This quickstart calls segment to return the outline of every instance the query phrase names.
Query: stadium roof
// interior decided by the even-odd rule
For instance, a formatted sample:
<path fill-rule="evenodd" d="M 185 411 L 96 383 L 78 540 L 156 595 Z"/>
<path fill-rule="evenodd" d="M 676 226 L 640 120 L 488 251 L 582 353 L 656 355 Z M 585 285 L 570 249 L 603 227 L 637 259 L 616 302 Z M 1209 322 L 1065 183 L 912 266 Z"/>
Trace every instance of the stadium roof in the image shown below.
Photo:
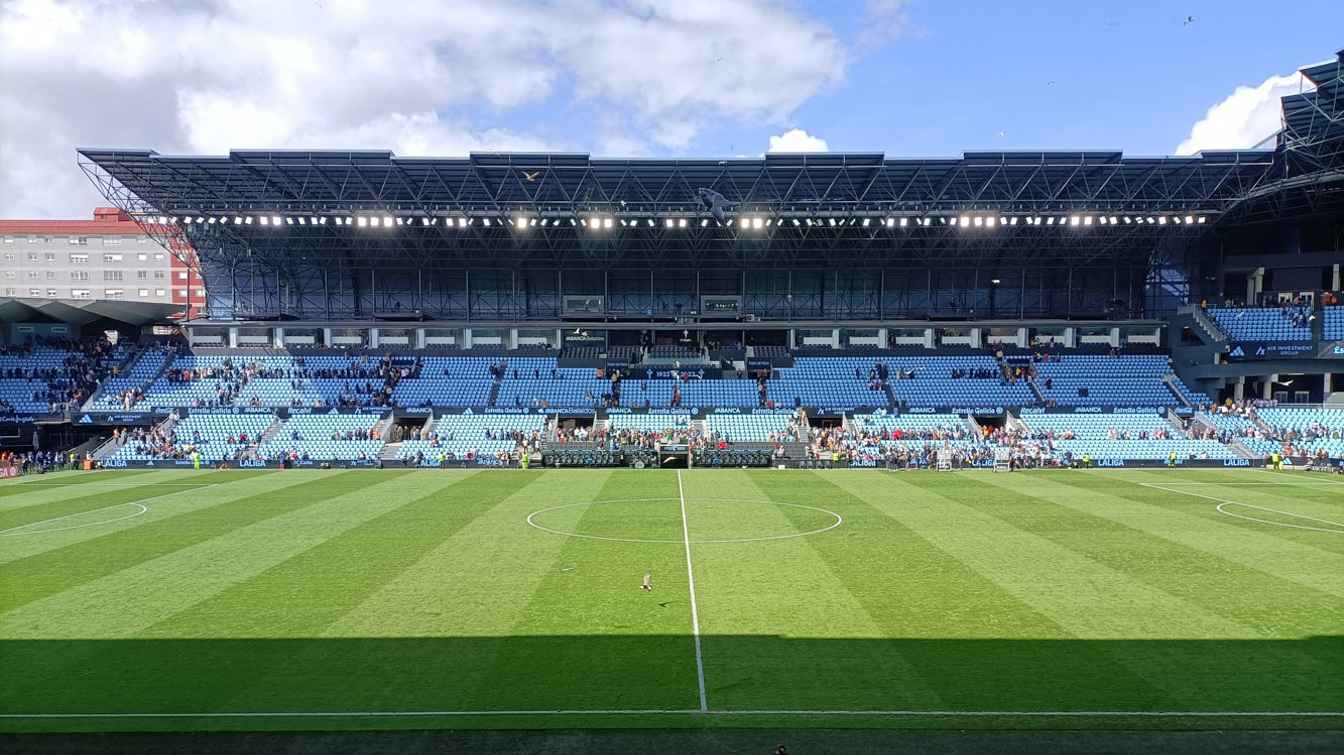
<path fill-rule="evenodd" d="M 1270 151 L 1207 152 L 1195 157 L 1128 158 L 1119 152 L 973 152 L 949 159 L 889 159 L 879 153 L 777 154 L 754 159 L 595 159 L 585 154 L 494 153 L 455 158 L 399 157 L 388 151 L 234 151 L 225 156 L 172 156 L 144 150 L 80 149 L 81 163 L 104 192 L 135 197 L 138 211 L 169 215 L 268 212 L 346 213 L 365 211 L 416 213 L 604 212 L 661 215 L 699 211 L 697 191 L 705 187 L 720 194 L 740 212 L 794 213 L 837 212 L 958 212 L 979 210 L 1034 212 L 1111 210 L 1216 212 L 1246 194 L 1263 176 L 1274 158 Z"/>
<path fill-rule="evenodd" d="M 103 319 L 107 319 L 137 326 L 168 320 L 173 314 L 182 311 L 182 305 L 99 300 L 42 299 L 0 297 L 0 322 L 56 322 L 80 325 Z"/>

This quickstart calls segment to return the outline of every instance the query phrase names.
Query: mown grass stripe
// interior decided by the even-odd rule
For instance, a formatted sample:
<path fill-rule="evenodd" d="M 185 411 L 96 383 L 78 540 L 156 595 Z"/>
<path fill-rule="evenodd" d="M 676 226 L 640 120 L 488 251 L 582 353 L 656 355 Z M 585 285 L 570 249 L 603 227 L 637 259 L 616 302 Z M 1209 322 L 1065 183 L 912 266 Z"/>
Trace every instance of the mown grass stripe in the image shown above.
<path fill-rule="evenodd" d="M 0 565 L 0 582 L 14 587 L 0 592 L 0 613 L 163 555 L 218 536 L 234 529 L 321 502 L 328 497 L 345 493 L 376 483 L 380 478 L 376 475 L 355 471 L 332 474 L 299 487 L 271 490 L 221 506 L 198 510 L 87 540 Z"/>
<path fill-rule="evenodd" d="M 1232 551 L 1238 544 L 1218 537 L 1216 533 L 1200 533 L 1203 543 L 1175 542 L 1111 519 L 1108 509 L 1116 499 L 1098 494 L 1083 505 L 1071 498 L 1072 488 L 1052 480 L 1002 477 L 960 480 L 954 495 L 964 504 L 992 500 L 992 505 L 979 505 L 979 510 L 1011 526 L 1050 541 L 1163 592 L 1254 629 L 1266 637 L 1323 634 L 1344 627 L 1344 604 L 1329 594 L 1220 556 L 1217 551 Z M 1179 579 L 1172 575 L 1198 575 L 1198 579 Z"/>
<path fill-rule="evenodd" d="M 1253 548 L 1271 548 L 1280 554 L 1286 549 L 1300 553 L 1304 560 L 1317 560 L 1323 552 L 1334 562 L 1344 554 L 1344 536 L 1274 527 L 1231 517 L 1217 511 L 1217 502 L 1203 496 L 1236 501 L 1239 493 L 1231 489 L 1225 494 L 1203 490 L 1203 485 L 1176 485 L 1165 488 L 1164 478 L 1149 475 L 1119 478 L 1087 473 L 1055 475 L 1051 477 L 1089 495 L 1098 494 L 1115 496 L 1149 507 L 1155 512 L 1176 510 L 1183 515 L 1209 523 L 1209 529 L 1241 533 Z M 1167 483 L 1179 479 L 1166 477 Z"/>
<path fill-rule="evenodd" d="M 503 476 L 479 471 L 442 488 L 436 487 L 379 516 L 309 548 L 264 571 L 178 613 L 151 627 L 146 633 L 152 636 L 203 637 L 222 632 L 230 636 L 315 636 L 433 548 L 488 509 L 535 478 L 530 474 Z M 411 472 L 428 476 L 434 472 Z"/>
<path fill-rule="evenodd" d="M 34 491 L 60 487 L 74 487 L 85 484 L 142 476 L 151 470 L 107 473 L 94 473 L 73 471 L 40 475 L 30 475 L 13 480 L 0 482 L 0 498 L 29 493 Z"/>
<path fill-rule="evenodd" d="M 93 493 L 65 499 L 0 511 L 0 532 L 44 521 L 73 515 L 148 498 L 181 491 L 187 487 L 181 484 L 167 485 L 148 482 L 144 484 L 114 489 L 101 489 Z M 205 486 L 236 481 L 246 476 L 228 472 L 211 472 L 206 474 L 192 476 L 179 482 Z"/>
<path fill-rule="evenodd" d="M 1235 613 L 1231 615 L 1187 598 L 1172 586 L 1183 579 L 1195 586 L 1208 584 L 1208 575 L 1230 564 L 1175 563 L 1166 582 L 1150 587 L 1127 570 L 1097 555 L 1105 550 L 1104 541 L 1115 536 L 1122 543 L 1134 542 L 1135 534 L 1122 529 L 1108 530 L 1070 510 L 1066 513 L 1030 495 L 986 485 L 991 473 L 971 473 L 948 475 L 926 474 L 902 476 L 902 484 L 932 493 L 958 506 L 998 520 L 1006 532 L 1018 531 L 1050 541 L 1056 540 L 1030 530 L 1054 531 L 1056 537 L 1078 536 L 1055 556 L 1017 536 L 994 537 L 1003 553 L 1029 551 L 1032 555 L 1030 569 L 1046 570 L 1029 588 L 1049 604 L 1066 599 L 1085 625 L 1093 627 L 1087 636 L 1116 637 L 1250 637 L 1250 627 L 1236 631 L 1246 617 Z M 1225 653 L 1221 644 L 1169 642 L 1138 645 L 1120 641 L 1101 641 L 1095 648 L 1137 678 L 1143 678 L 1160 690 L 1172 709 L 1205 704 L 1219 679 L 1244 673 L 1274 679 L 1261 689 L 1237 687 L 1217 692 L 1231 709 L 1255 708 L 1266 694 L 1273 696 L 1284 706 L 1319 704 L 1315 690 L 1334 688 L 1344 692 L 1344 682 L 1328 681 L 1321 671 L 1339 660 L 1339 644 L 1275 643 L 1252 658 Z M 965 532 L 974 525 L 946 510 L 947 524 Z M 1013 579 L 1012 558 L 1000 558 L 1006 578 Z M 1280 636 L 1303 636 L 1288 628 Z M 1091 537 L 1098 541 L 1092 548 L 1083 544 Z M 1089 584 L 1099 593 L 1086 595 Z M 1146 591 L 1153 597 L 1136 602 Z M 1096 563 L 1096 577 L 1087 576 Z M 1171 555 L 1183 549 L 1173 545 Z M 1133 556 L 1142 558 L 1142 547 Z"/>
<path fill-rule="evenodd" d="M 826 689 L 828 698 L 843 706 L 863 699 L 880 705 L 940 706 L 942 699 L 892 645 L 863 639 L 888 636 L 894 631 L 886 616 L 875 614 L 842 573 L 837 572 L 833 552 L 809 540 L 844 537 L 843 526 L 835 531 L 811 536 L 726 544 L 705 544 L 695 550 L 706 679 L 710 707 L 729 707 L 750 704 L 809 705 L 819 699 L 800 695 L 798 690 Z M 756 472 L 709 470 L 684 474 L 693 538 L 718 539 L 769 533 L 798 535 L 816 529 L 824 514 L 779 503 L 755 483 Z M 837 642 L 817 646 L 819 655 L 790 670 L 787 643 L 749 637 L 833 637 Z M 845 500 L 813 500 L 815 504 L 852 513 Z M 898 687 L 870 685 L 870 676 L 903 680 Z M 787 606 L 787 611 L 758 611 L 759 604 Z M 807 486 L 808 473 L 792 473 L 798 485 Z M 733 530 L 734 519 L 753 528 L 748 531 Z M 795 673 L 812 676 L 804 683 Z M 706 520 L 716 527 L 704 530 Z"/>
<path fill-rule="evenodd" d="M 159 625 L 157 632 L 193 635 L 222 625 L 235 636 L 299 637 L 296 651 L 267 665 L 264 673 L 225 674 L 213 682 L 212 696 L 217 705 L 234 709 L 253 704 L 286 704 L 295 699 L 317 699 L 324 707 L 349 696 L 346 686 L 331 678 L 332 656 L 351 641 L 322 634 L 437 547 L 494 507 L 549 474 L 541 471 L 517 472 L 485 470 L 416 499 L 359 527 L 311 548 L 262 574 Z M 400 665 L 405 659 L 397 659 L 392 685 L 423 693 L 438 686 L 455 687 L 441 669 L 452 660 L 451 643 L 444 641 L 440 651 L 449 654 L 430 663 Z M 250 611 L 262 624 L 245 627 L 247 616 L 227 617 L 232 613 Z M 436 643 L 428 640 L 405 644 L 417 646 L 415 653 L 429 651 Z M 433 679 L 419 677 L 419 669 L 436 669 Z M 395 634 L 396 616 L 388 616 L 387 630 Z M 386 663 L 386 657 L 365 660 Z M 377 690 L 365 689 L 362 694 L 377 694 Z M 239 652 L 247 653 L 245 642 Z"/>
<path fill-rule="evenodd" d="M 418 494 L 451 483 L 454 476 L 469 472 L 441 472 L 434 481 L 410 480 L 404 475 L 381 475 L 374 486 L 327 499 L 323 505 L 299 510 L 247 526 L 76 587 L 0 615 L 0 636 L 35 639 L 70 637 L 112 638 L 142 636 L 145 629 L 203 600 L 260 573 L 306 549 L 389 511 Z"/>
<path fill-rule="evenodd" d="M 928 527 L 934 519 L 946 520 L 936 511 L 937 499 L 915 502 L 927 511 L 918 524 L 890 508 L 912 500 L 888 479 L 837 475 L 839 482 L 855 484 L 854 489 L 832 482 L 830 473 L 756 473 L 755 482 L 775 500 L 797 502 L 818 501 L 845 513 L 845 526 L 825 536 L 806 539 L 820 551 L 866 610 L 886 631 L 891 642 L 877 645 L 883 652 L 896 654 L 916 674 L 918 684 L 932 690 L 949 708 L 983 708 L 1004 695 L 1003 686 L 987 685 L 970 668 L 996 666 L 996 675 L 1009 680 L 1014 700 L 1024 708 L 1049 708 L 1063 705 L 1097 705 L 1122 700 L 1146 700 L 1159 707 L 1168 700 L 1163 690 L 1106 655 L 1098 643 L 1049 641 L 1025 645 L 1021 657 L 1005 658 L 996 655 L 996 644 L 967 638 L 1014 636 L 1072 638 L 1071 630 L 1062 622 L 946 548 Z M 1063 678 L 1087 681 L 1073 699 L 1063 700 L 1059 686 L 1034 671 L 1041 664 L 1055 665 Z M 1048 647 L 1072 647 L 1073 653 L 1047 658 Z M 870 695 L 871 706 L 881 705 L 878 699 L 890 692 L 874 690 Z M 946 642 L 916 641 L 915 637 L 942 637 Z M 830 686 L 844 688 L 848 680 L 832 680 Z M 949 640 L 947 629 L 955 626 L 955 640 Z"/>
<path fill-rule="evenodd" d="M 1202 573 L 1212 575 L 1218 585 L 1177 581 L 1172 589 L 1185 590 L 1226 612 L 1239 605 L 1238 615 L 1262 617 L 1255 624 L 1268 631 L 1297 620 L 1326 621 L 1326 625 L 1297 626 L 1302 632 L 1329 631 L 1344 625 L 1344 606 L 1338 603 L 1344 595 L 1344 558 L 1301 551 L 1261 533 L 1226 526 L 1233 518 L 1222 517 L 1212 522 L 1205 514 L 1216 502 L 1180 495 L 1177 488 L 1139 488 L 1162 496 L 1159 500 L 1139 499 L 1126 495 L 1129 485 L 1110 485 L 1105 492 L 1088 487 L 1088 495 L 1082 497 L 1064 476 L 1020 478 L 1002 476 L 993 480 L 996 485 L 1017 489 L 1072 513 L 1101 520 L 1109 524 L 1095 524 L 1109 535 L 1102 545 L 1114 542 L 1115 557 L 1135 568 L 1146 568 L 1154 579 L 1170 578 L 1171 573 Z M 1315 609 L 1305 611 L 1284 602 L 1298 600 L 1325 602 L 1335 607 L 1323 615 Z M 1186 486 L 1201 490 L 1208 486 Z M 1210 589 L 1222 585 L 1226 590 Z"/>
<path fill-rule="evenodd" d="M 535 639 L 497 644 L 489 673 L 480 676 L 470 698 L 475 707 L 493 708 L 521 700 L 528 706 L 547 707 L 578 699 L 583 707 L 609 707 L 628 700 L 652 707 L 696 706 L 698 699 L 683 546 L 680 542 L 646 544 L 575 539 L 568 539 L 544 567 L 546 575 L 526 599 L 511 635 Z M 612 471 L 592 501 L 613 501 L 589 506 L 574 524 L 575 531 L 601 531 L 627 514 L 646 524 L 651 521 L 642 511 L 656 511 L 680 535 L 680 511 L 675 478 L 671 473 L 655 476 L 628 471 Z M 646 569 L 654 574 L 654 593 L 642 593 L 639 582 Z M 599 622 L 606 636 L 587 643 L 581 637 Z M 568 635 L 580 638 L 566 642 L 545 640 L 544 635 Z M 621 500 L 664 497 L 668 499 L 621 504 Z M 552 480 L 563 480 L 564 471 L 556 471 Z M 541 537 L 564 537 L 537 532 Z"/>

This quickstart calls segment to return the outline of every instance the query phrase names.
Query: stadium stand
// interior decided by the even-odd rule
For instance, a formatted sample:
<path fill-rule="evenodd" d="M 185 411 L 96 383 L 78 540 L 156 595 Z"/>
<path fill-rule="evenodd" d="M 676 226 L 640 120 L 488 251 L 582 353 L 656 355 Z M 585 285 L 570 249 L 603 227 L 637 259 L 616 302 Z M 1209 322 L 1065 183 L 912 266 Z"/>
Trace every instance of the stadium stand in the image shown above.
<path fill-rule="evenodd" d="M 372 357 L 319 355 L 309 356 L 195 355 L 178 355 L 167 370 L 147 390 L 143 402 L 146 407 L 164 409 L 179 407 L 205 408 L 235 406 L 264 407 L 349 407 L 386 405 L 385 387 L 395 368 Z"/>
<path fill-rule="evenodd" d="M 202 413 L 191 415 L 171 425 L 167 430 L 152 429 L 132 434 L 124 445 L 109 458 L 122 461 L 177 460 L 190 460 L 197 452 L 203 462 L 213 463 L 223 460 L 234 460 L 258 442 L 264 431 L 276 421 L 271 414 L 222 414 Z"/>
<path fill-rule="evenodd" d="M 1048 440 L 1057 452 L 1080 458 L 1086 453 L 1096 460 L 1110 458 L 1164 460 L 1173 452 L 1181 459 L 1218 459 L 1235 458 L 1236 454 L 1225 445 L 1215 440 L 1192 439 L 1156 414 L 1136 413 L 1132 414 L 1032 414 L 1022 418 L 1028 428 L 1029 438 L 1036 440 Z"/>
<path fill-rule="evenodd" d="M 330 412 L 331 413 L 294 416 L 283 422 L 275 433 L 258 448 L 261 458 L 273 460 L 281 458 L 327 461 L 369 461 L 377 459 L 384 443 L 380 433 L 375 427 L 380 421 L 378 414 L 349 414 Z"/>
<path fill-rule="evenodd" d="M 407 465 L 436 466 L 442 461 L 499 462 L 502 456 L 514 453 L 521 444 L 538 445 L 545 429 L 546 417 L 539 414 L 509 415 L 444 414 L 437 417 L 410 438 L 402 441 L 397 451 L 397 458 Z"/>
<path fill-rule="evenodd" d="M 1176 394 L 1163 379 L 1170 371 L 1164 355 L 1069 355 L 1036 364 L 1034 383 L 1047 403 L 1060 406 L 1083 406 L 1156 407 L 1173 405 L 1176 401 Z M 1211 403 L 1208 397 L 1181 384 L 1179 379 L 1172 378 L 1178 392 L 1192 404 L 1201 405 Z"/>
<path fill-rule="evenodd" d="M 1290 456 L 1308 455 L 1313 456 L 1323 455 L 1335 458 L 1344 457 L 1344 409 L 1305 408 L 1295 407 L 1271 407 L 1258 410 L 1258 417 L 1273 430 L 1275 438 Z"/>
<path fill-rule="evenodd" d="M 502 360 L 486 357 L 452 357 L 428 356 L 420 359 L 421 367 L 418 373 L 399 379 L 392 391 L 391 398 L 396 405 L 412 407 L 425 406 L 484 406 L 488 404 L 492 383 L 492 369 L 497 369 Z"/>
<path fill-rule="evenodd" d="M 1337 341 L 1344 341 L 1344 306 L 1330 306 L 1324 308 L 1323 335 L 1326 340 Z"/>
<path fill-rule="evenodd" d="M 125 346 L 113 346 L 105 341 L 81 342 L 59 341 L 44 341 L 29 345 L 16 346 L 0 349 L 0 409 L 20 413 L 51 413 L 63 411 L 67 404 L 77 406 L 90 398 L 113 368 L 125 360 L 129 353 Z"/>
<path fill-rule="evenodd" d="M 711 439 L 721 439 L 730 443 L 739 442 L 769 442 L 787 434 L 794 416 L 788 413 L 757 413 L 744 415 L 732 414 L 711 414 L 706 421 L 707 429 Z"/>
<path fill-rule="evenodd" d="M 116 375 L 105 381 L 86 409 L 103 411 L 126 410 L 134 408 L 143 398 L 142 388 L 157 376 L 163 368 L 170 349 L 161 346 L 148 348 L 141 351 L 132 358 L 128 366 Z"/>
<path fill-rule="evenodd" d="M 1230 339 L 1242 341 L 1291 341 L 1310 340 L 1312 336 L 1309 320 L 1309 309 L 1303 306 L 1285 306 L 1280 308 L 1254 307 L 1230 308 L 1226 307 L 1210 308 L 1207 312 Z"/>

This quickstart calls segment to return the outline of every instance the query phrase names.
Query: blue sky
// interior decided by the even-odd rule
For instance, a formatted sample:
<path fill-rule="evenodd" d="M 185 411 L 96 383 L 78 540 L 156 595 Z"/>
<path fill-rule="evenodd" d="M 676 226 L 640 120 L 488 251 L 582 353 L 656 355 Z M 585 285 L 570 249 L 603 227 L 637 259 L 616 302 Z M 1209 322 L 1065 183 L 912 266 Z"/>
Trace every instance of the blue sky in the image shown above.
<path fill-rule="evenodd" d="M 880 151 L 892 156 L 955 156 L 970 150 L 1045 149 L 1121 149 L 1134 156 L 1248 146 L 1276 129 L 1278 97 L 1298 89 L 1297 67 L 1332 57 L 1344 41 L 1344 1 L 1304 0 L 1279 6 L 1245 2 L 936 2 L 932 0 L 544 0 L 173 0 L 141 0 L 129 14 L 125 0 L 6 0 L 0 11 L 0 217 L 85 217 L 101 200 L 74 163 L 76 146 L 140 147 L 167 153 L 222 153 L 231 148 L 388 148 L 402 155 L 461 155 L 471 151 L 573 150 L 601 156 L 756 156 L 775 146 L 792 150 Z"/>

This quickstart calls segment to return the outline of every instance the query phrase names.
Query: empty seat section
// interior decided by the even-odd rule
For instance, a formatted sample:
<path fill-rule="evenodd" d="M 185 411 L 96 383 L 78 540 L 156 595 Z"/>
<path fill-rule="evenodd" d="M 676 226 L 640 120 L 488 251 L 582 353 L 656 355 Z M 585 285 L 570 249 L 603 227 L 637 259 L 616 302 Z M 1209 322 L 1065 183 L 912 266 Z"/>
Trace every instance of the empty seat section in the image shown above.
<path fill-rule="evenodd" d="M 1056 362 L 1036 363 L 1035 384 L 1047 401 L 1060 406 L 1082 406 L 1160 407 L 1178 404 L 1177 397 L 1162 379 L 1169 371 L 1166 355 L 1069 355 Z M 1207 397 L 1185 388 L 1200 403 L 1207 403 Z"/>
<path fill-rule="evenodd" d="M 274 460 L 284 456 L 323 461 L 345 461 L 372 460 L 378 458 L 384 442 L 374 427 L 380 420 L 377 414 L 348 414 L 329 412 L 330 413 L 293 416 L 284 422 L 275 434 L 258 449 L 263 458 Z"/>
<path fill-rule="evenodd" d="M 786 413 L 757 413 L 755 414 L 710 414 L 706 420 L 707 428 L 712 437 L 730 442 L 768 442 L 772 433 L 783 433 L 788 427 L 793 415 Z"/>
<path fill-rule="evenodd" d="M 485 357 L 423 357 L 419 376 L 414 378 L 402 378 L 393 389 L 392 398 L 397 405 L 412 407 L 421 406 L 482 407 L 488 404 L 492 383 L 490 367 L 501 360 Z"/>
<path fill-rule="evenodd" d="M 1335 341 L 1344 341 L 1344 306 L 1330 306 L 1324 308 L 1323 335 L 1326 340 Z"/>
<path fill-rule="evenodd" d="M 1310 324 L 1307 319 L 1309 312 L 1306 308 L 1292 307 L 1285 308 L 1253 307 L 1229 308 L 1209 308 L 1208 313 L 1231 339 L 1241 341 L 1291 341 L 1310 340 L 1312 336 Z"/>

